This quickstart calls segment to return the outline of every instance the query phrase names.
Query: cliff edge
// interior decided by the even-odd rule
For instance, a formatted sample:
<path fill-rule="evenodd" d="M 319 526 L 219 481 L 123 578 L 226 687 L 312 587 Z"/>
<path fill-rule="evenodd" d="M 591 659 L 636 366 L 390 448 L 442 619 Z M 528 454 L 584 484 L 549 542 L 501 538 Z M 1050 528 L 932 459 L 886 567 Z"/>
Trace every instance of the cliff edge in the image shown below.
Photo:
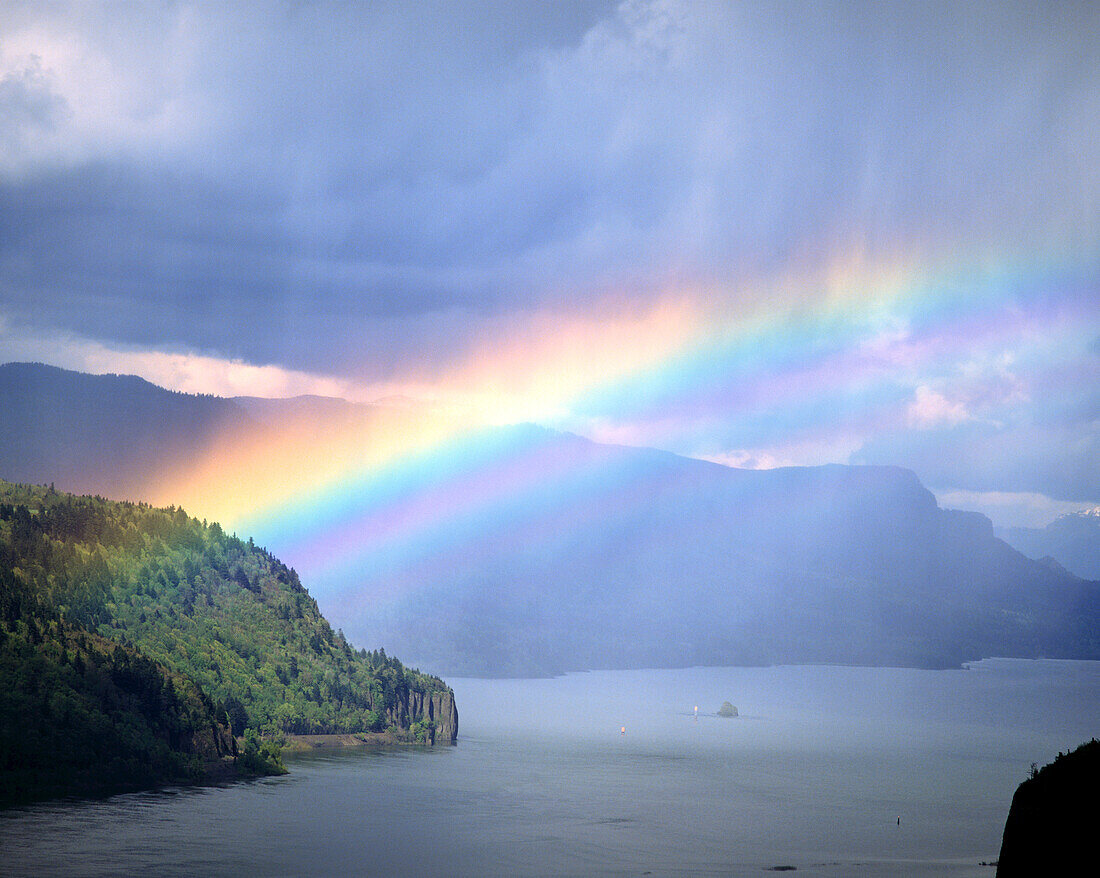
<path fill-rule="evenodd" d="M 1014 794 L 1004 831 L 996 878 L 1015 878 L 1021 876 L 1082 874 L 1077 870 L 1095 859 L 1096 792 L 1100 787 L 1100 741 L 1094 739 L 1037 770 L 1033 769 L 1031 777 L 1020 784 Z"/>

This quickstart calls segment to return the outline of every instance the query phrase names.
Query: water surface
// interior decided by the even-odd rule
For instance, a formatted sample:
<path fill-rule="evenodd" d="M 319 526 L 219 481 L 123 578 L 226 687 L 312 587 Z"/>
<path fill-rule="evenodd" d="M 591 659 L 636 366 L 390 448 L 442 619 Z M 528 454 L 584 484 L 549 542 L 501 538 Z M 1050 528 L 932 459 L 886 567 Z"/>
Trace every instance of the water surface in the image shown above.
<path fill-rule="evenodd" d="M 330 751 L 290 759 L 291 775 L 217 788 L 181 789 L 117 796 L 104 801 L 47 803 L 7 812 L 0 819 L 3 872 L 12 875 L 642 875 L 760 875 L 777 866 L 796 866 L 798 875 L 994 875 L 984 861 L 995 860 L 1011 794 L 1030 768 L 1100 733 L 1100 663 L 990 660 L 956 672 L 832 667 L 723 668 L 582 673 L 549 680 L 452 680 L 462 720 L 459 746 L 432 750 Z M 735 720 L 714 715 L 725 699 L 739 707 Z"/>

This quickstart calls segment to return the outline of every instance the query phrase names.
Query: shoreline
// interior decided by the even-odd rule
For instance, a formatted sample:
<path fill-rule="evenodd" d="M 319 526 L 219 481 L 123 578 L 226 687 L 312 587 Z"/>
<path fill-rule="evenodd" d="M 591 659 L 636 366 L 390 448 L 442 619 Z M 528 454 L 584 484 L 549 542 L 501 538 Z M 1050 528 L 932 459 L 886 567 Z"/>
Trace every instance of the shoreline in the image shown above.
<path fill-rule="evenodd" d="M 283 755 L 289 754 L 306 753 L 321 749 L 334 749 L 354 747 L 417 746 L 423 747 L 430 746 L 418 741 L 409 741 L 389 731 L 385 732 L 367 732 L 324 734 L 286 734 L 282 750 Z"/>

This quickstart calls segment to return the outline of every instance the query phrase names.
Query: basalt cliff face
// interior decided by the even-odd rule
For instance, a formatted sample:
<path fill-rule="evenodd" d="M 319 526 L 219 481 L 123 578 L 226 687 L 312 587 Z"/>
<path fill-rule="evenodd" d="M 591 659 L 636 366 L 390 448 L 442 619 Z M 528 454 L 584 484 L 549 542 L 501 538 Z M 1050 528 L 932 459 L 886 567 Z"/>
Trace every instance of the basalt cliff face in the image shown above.
<path fill-rule="evenodd" d="M 200 759 L 203 765 L 210 769 L 221 764 L 224 760 L 236 756 L 237 752 L 236 743 L 229 726 L 212 721 L 207 728 L 194 731 L 189 742 L 185 743 L 182 749 Z"/>
<path fill-rule="evenodd" d="M 432 693 L 410 690 L 406 698 L 396 703 L 388 712 L 389 720 L 402 728 L 408 728 L 416 721 L 427 723 L 428 744 L 440 743 L 452 744 L 456 741 L 458 733 L 458 714 L 453 694 L 449 691 Z"/>

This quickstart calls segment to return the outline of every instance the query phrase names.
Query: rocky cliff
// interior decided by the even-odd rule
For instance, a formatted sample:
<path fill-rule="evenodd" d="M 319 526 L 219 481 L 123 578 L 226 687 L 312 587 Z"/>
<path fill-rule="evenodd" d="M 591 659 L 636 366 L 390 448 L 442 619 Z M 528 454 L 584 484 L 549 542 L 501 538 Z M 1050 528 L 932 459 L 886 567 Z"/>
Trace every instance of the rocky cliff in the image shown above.
<path fill-rule="evenodd" d="M 410 690 L 404 699 L 398 701 L 388 712 L 390 720 L 403 728 L 408 728 L 418 721 L 427 724 L 428 742 L 433 745 L 437 742 L 444 743 L 454 743 L 458 733 L 458 714 L 453 694 L 450 690 L 443 692 L 426 693 L 421 691 Z"/>
<path fill-rule="evenodd" d="M 212 721 L 207 727 L 195 730 L 191 736 L 189 744 L 183 747 L 184 751 L 196 756 L 208 770 L 212 769 L 218 766 L 228 758 L 237 756 L 237 749 L 236 742 L 228 726 Z"/>
<path fill-rule="evenodd" d="M 1013 798 L 1005 827 L 996 878 L 1013 878 L 1021 876 L 1085 874 L 1082 870 L 1095 860 L 1096 793 L 1100 786 L 1100 741 L 1094 739 L 1036 771 L 1019 786 Z"/>

